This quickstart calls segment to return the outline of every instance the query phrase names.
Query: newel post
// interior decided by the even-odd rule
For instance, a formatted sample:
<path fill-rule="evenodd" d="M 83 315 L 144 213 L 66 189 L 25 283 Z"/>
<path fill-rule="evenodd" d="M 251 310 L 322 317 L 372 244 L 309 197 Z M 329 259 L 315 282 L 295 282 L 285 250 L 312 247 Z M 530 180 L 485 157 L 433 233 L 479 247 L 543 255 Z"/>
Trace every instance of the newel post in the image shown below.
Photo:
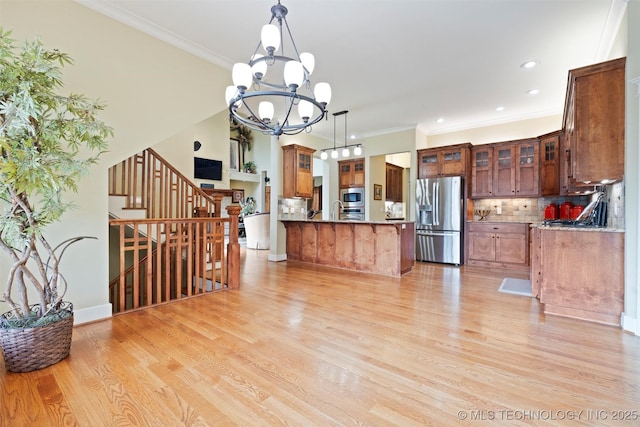
<path fill-rule="evenodd" d="M 227 283 L 230 289 L 235 289 L 239 288 L 240 282 L 240 246 L 238 242 L 239 222 L 239 215 L 241 210 L 241 206 L 233 204 L 226 207 L 226 209 L 230 219 L 229 234 L 229 242 L 227 246 L 227 269 L 228 279 Z"/>

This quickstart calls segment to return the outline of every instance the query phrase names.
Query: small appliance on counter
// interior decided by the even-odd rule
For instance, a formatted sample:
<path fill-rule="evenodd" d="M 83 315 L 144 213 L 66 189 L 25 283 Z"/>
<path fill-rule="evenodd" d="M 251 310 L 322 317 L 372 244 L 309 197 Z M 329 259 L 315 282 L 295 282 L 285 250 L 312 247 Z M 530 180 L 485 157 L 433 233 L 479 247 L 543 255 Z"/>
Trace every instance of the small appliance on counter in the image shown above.
<path fill-rule="evenodd" d="M 607 207 L 606 194 L 601 191 L 593 194 L 591 202 L 586 207 L 580 206 L 574 206 L 569 202 L 563 203 L 560 208 L 560 219 L 548 219 L 545 211 L 545 219 L 541 225 L 554 226 L 581 227 L 606 227 L 607 223 Z M 568 207 L 568 212 L 563 212 L 562 207 L 568 203 L 572 206 Z"/>
<path fill-rule="evenodd" d="M 554 220 L 558 219 L 558 208 L 557 204 L 553 203 L 551 203 L 545 207 L 544 216 L 544 220 Z"/>
<path fill-rule="evenodd" d="M 573 206 L 572 202 L 567 201 L 563 203 L 562 203 L 559 208 L 559 219 L 564 220 L 568 220 L 570 219 L 570 215 L 571 209 Z"/>

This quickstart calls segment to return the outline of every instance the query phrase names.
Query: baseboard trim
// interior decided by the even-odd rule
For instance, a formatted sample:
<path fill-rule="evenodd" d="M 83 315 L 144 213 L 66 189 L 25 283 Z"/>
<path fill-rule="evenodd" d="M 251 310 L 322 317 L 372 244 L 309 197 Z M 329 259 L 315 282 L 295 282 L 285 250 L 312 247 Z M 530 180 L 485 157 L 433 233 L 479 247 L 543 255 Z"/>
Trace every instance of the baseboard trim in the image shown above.
<path fill-rule="evenodd" d="M 110 303 L 102 305 L 90 307 L 82 309 L 78 309 L 74 310 L 74 325 L 78 325 L 82 324 L 96 321 L 101 320 L 112 317 L 112 305 Z"/>
<path fill-rule="evenodd" d="M 287 256 L 285 252 L 285 254 L 271 254 L 271 252 L 268 256 L 268 260 L 278 262 L 287 260 Z"/>
<path fill-rule="evenodd" d="M 640 330 L 639 326 L 638 319 L 628 316 L 622 313 L 621 318 L 621 326 L 623 330 L 633 333 L 637 336 L 640 336 Z"/>

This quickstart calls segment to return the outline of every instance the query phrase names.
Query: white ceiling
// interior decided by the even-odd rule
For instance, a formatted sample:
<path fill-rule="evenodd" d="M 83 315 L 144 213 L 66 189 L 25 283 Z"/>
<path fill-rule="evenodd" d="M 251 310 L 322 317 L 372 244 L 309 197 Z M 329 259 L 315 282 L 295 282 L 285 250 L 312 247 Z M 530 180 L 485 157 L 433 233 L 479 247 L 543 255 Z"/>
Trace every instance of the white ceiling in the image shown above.
<path fill-rule="evenodd" d="M 330 82 L 333 93 L 329 113 L 348 109 L 348 131 L 361 137 L 418 127 L 425 133 L 433 134 L 562 113 L 568 70 L 607 59 L 626 6 L 624 0 L 280 0 L 290 10 L 287 19 L 299 51 L 309 51 L 315 55 L 317 65 L 311 80 Z M 247 62 L 259 42 L 260 29 L 271 17 L 270 9 L 276 0 L 76 0 L 82 4 L 231 70 L 233 62 Z M 333 120 L 314 125 L 313 134 L 333 140 Z M 224 108 L 224 89 L 231 81 L 231 75 L 228 82 L 220 83 L 220 99 L 212 101 Z M 527 60 L 537 60 L 540 64 L 531 70 L 519 67 Z M 541 92 L 534 96 L 526 94 L 533 87 Z M 497 106 L 504 106 L 504 111 L 496 112 Z M 441 124 L 435 121 L 440 117 L 446 119 Z"/>

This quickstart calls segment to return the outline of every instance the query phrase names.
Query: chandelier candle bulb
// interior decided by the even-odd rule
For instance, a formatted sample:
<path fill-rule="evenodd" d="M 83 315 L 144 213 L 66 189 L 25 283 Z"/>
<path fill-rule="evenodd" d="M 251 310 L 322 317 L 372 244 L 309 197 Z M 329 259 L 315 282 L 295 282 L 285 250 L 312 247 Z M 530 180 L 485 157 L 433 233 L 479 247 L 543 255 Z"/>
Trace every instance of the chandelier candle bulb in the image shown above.
<path fill-rule="evenodd" d="M 317 101 L 324 105 L 329 104 L 332 96 L 331 88 L 329 84 L 325 82 L 320 82 L 315 85 L 314 90 L 314 95 Z"/>
<path fill-rule="evenodd" d="M 289 61 L 285 64 L 284 73 L 285 84 L 290 88 L 292 92 L 295 92 L 297 88 L 301 86 L 303 82 L 304 78 L 304 69 L 302 63 L 297 61 Z"/>
<path fill-rule="evenodd" d="M 257 80 L 261 80 L 266 74 L 268 68 L 267 64 L 263 58 L 265 57 L 260 54 L 254 54 L 251 59 L 251 65 L 252 63 L 251 69 L 253 74 Z"/>
<path fill-rule="evenodd" d="M 314 55 L 308 52 L 304 52 L 300 54 L 300 60 L 306 71 L 309 76 L 312 74 L 315 67 L 315 59 Z"/>
<path fill-rule="evenodd" d="M 301 100 L 298 106 L 298 112 L 301 119 L 306 123 L 311 115 L 313 114 L 313 106 L 310 102 L 303 100 Z"/>
<path fill-rule="evenodd" d="M 262 101 L 259 105 L 259 114 L 260 118 L 266 122 L 270 122 L 273 117 L 274 113 L 274 107 L 272 103 L 266 101 Z"/>
<path fill-rule="evenodd" d="M 275 52 L 277 52 L 280 46 L 280 32 L 277 26 L 272 24 L 267 24 L 262 27 L 261 36 L 261 42 L 263 47 L 271 57 Z"/>
<path fill-rule="evenodd" d="M 242 63 L 237 63 L 233 65 L 232 73 L 232 77 L 234 85 L 239 89 L 240 93 L 242 93 L 251 86 L 252 80 L 252 75 L 251 68 L 248 64 Z"/>

